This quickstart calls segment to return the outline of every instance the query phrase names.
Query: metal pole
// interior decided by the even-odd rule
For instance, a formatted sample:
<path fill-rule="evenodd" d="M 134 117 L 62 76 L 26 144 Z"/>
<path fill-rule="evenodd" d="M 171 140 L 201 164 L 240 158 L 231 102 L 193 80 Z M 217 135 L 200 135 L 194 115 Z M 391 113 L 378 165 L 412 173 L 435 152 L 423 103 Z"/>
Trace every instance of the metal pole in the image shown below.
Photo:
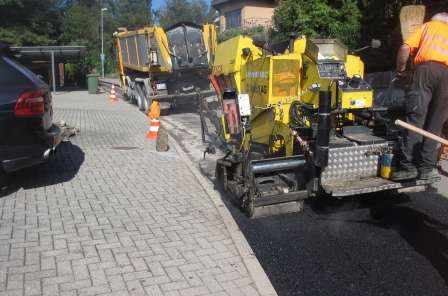
<path fill-rule="evenodd" d="M 54 51 L 51 51 L 51 56 L 52 72 L 52 80 L 53 92 L 54 94 L 56 93 L 56 89 L 55 72 L 55 64 Z"/>
<path fill-rule="evenodd" d="M 104 32 L 103 15 L 104 10 L 102 7 L 101 12 L 101 75 L 103 79 L 104 77 Z"/>
<path fill-rule="evenodd" d="M 198 93 L 197 97 L 198 99 L 199 107 L 199 111 L 201 126 L 201 130 L 202 142 L 205 143 L 206 141 L 206 123 L 204 118 L 204 114 L 203 97 Z"/>
<path fill-rule="evenodd" d="M 206 121 L 206 97 L 201 94 L 200 90 L 197 90 L 197 98 L 199 105 L 199 111 L 201 126 L 201 130 L 202 142 L 205 143 L 206 143 L 206 134 L 208 134 L 208 129 Z"/>

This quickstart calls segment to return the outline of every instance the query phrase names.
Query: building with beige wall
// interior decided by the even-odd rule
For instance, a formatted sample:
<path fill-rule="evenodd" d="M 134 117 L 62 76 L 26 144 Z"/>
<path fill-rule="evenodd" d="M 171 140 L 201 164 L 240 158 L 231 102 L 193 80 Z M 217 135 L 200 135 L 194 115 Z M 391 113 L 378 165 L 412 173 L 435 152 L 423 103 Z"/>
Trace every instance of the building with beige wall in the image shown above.
<path fill-rule="evenodd" d="M 268 27 L 272 25 L 272 16 L 273 16 L 275 7 L 277 6 L 278 0 L 212 0 L 212 6 L 220 13 L 220 30 L 223 31 L 233 28 L 248 28 L 256 26 L 261 26 Z"/>

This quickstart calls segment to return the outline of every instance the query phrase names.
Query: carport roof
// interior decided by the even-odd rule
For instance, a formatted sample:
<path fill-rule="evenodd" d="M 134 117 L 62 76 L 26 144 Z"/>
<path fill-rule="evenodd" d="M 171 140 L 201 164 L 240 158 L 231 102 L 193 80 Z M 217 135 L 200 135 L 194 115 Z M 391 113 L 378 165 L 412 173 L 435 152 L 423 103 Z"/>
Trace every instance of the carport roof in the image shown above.
<path fill-rule="evenodd" d="M 86 46 L 26 46 L 24 47 L 11 47 L 10 49 L 15 56 L 22 62 L 47 62 L 51 63 L 52 83 L 53 92 L 56 92 L 55 73 L 55 63 L 63 63 L 82 58 L 85 54 L 86 50 Z"/>
<path fill-rule="evenodd" d="M 54 57 L 56 62 L 66 62 L 71 60 L 75 60 L 81 58 L 85 55 L 86 50 L 86 46 L 26 46 L 22 47 L 11 47 L 11 49 L 18 58 L 22 60 L 43 61 L 51 61 L 51 54 L 54 53 Z"/>

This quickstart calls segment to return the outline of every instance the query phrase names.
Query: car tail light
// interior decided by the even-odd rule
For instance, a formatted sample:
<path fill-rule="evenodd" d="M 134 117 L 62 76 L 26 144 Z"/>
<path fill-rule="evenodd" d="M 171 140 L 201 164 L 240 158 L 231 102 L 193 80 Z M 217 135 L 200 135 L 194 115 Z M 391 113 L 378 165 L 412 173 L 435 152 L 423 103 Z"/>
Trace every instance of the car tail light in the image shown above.
<path fill-rule="evenodd" d="M 21 95 L 18 100 L 15 106 L 15 115 L 23 117 L 32 116 L 39 116 L 44 114 L 45 108 L 45 102 L 44 95 L 42 91 L 32 91 L 30 92 L 26 92 Z"/>

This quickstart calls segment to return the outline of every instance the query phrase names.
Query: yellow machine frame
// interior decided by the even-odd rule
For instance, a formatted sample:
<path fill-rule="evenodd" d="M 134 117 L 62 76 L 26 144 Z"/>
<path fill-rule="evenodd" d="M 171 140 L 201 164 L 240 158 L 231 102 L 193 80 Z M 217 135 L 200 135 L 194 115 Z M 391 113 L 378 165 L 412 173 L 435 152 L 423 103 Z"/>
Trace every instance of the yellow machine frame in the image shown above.
<path fill-rule="evenodd" d="M 284 53 L 279 55 L 272 55 L 268 52 L 254 45 L 252 39 L 248 37 L 239 36 L 219 44 L 213 69 L 213 76 L 222 82 L 226 88 L 234 88 L 238 94 L 247 93 L 250 98 L 252 111 L 250 119 L 252 141 L 269 145 L 270 152 L 274 154 L 282 146 L 286 149 L 286 156 L 293 155 L 293 138 L 290 127 L 290 109 L 293 102 L 300 102 L 308 105 L 315 109 L 318 108 L 319 95 L 318 91 L 312 91 L 313 85 L 318 84 L 321 89 L 336 88 L 336 85 L 330 85 L 332 80 L 319 78 L 317 63 L 306 54 L 307 38 L 296 39 Z M 349 110 L 372 107 L 373 95 L 371 90 L 364 91 L 348 92 L 339 91 L 338 99 L 336 96 L 337 91 L 332 91 L 332 106 L 340 102 L 340 108 Z M 347 55 L 344 63 L 347 77 L 352 77 L 356 75 L 363 79 L 364 73 L 364 64 L 358 56 Z M 225 127 L 223 135 L 227 141 L 231 141 L 232 136 Z M 281 140 L 272 141 L 277 135 L 281 135 Z M 221 121 L 224 127 L 226 123 L 223 115 Z M 353 119 L 352 115 L 348 114 L 347 119 Z"/>

